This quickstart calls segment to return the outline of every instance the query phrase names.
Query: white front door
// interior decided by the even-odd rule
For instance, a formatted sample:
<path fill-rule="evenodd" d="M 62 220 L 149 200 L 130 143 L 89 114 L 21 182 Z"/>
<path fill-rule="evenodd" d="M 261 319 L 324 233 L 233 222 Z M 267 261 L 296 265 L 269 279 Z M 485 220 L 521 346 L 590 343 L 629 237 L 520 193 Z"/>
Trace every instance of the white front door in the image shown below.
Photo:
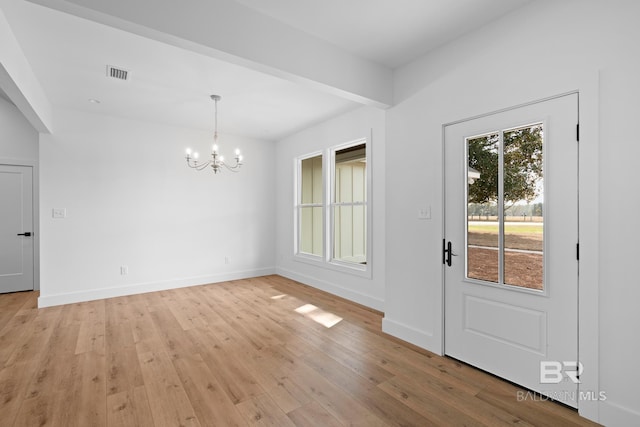
<path fill-rule="evenodd" d="M 577 406 L 578 376 L 578 186 L 578 100 L 577 94 L 571 94 L 462 122 L 445 126 L 445 239 L 443 243 L 445 270 L 445 350 L 446 354 L 571 406 Z"/>
<path fill-rule="evenodd" d="M 0 293 L 30 290 L 34 289 L 33 204 L 32 195 L 32 167 L 26 166 L 0 165 Z"/>

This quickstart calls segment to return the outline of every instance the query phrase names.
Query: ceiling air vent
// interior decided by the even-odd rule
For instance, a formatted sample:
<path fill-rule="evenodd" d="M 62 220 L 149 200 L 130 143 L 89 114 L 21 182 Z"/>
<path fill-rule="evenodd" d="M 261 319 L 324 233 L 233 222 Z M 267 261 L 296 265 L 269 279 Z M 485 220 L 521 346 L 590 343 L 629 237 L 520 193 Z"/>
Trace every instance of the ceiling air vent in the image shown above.
<path fill-rule="evenodd" d="M 125 81 L 129 79 L 129 73 L 128 71 L 121 68 L 116 67 L 108 65 L 107 66 L 107 77 L 110 77 L 116 79 Z"/>

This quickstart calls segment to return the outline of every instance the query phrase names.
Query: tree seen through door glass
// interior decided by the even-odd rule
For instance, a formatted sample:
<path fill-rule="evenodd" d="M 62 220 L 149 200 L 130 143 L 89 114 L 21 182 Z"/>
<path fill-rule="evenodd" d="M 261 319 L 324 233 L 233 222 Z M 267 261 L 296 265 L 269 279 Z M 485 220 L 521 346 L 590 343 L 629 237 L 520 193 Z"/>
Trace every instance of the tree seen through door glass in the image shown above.
<path fill-rule="evenodd" d="M 499 248 L 498 217 L 498 198 L 499 134 L 492 134 L 467 140 L 468 163 L 467 183 L 468 187 L 467 226 L 467 277 L 490 282 L 499 282 Z"/>
<path fill-rule="evenodd" d="M 541 123 L 502 132 L 502 146 L 500 142 L 500 132 L 467 140 L 468 164 L 467 210 L 467 278 L 539 290 L 543 289 L 543 147 L 543 131 Z M 503 164 L 502 171 L 499 170 L 501 155 Z M 501 220 L 498 214 L 501 208 L 503 214 Z M 502 183 L 502 192 L 498 191 Z"/>
<path fill-rule="evenodd" d="M 504 216 L 505 220 L 504 237 L 504 283 L 510 285 L 543 290 L 543 196 L 544 192 L 543 179 L 543 130 L 541 124 L 504 132 Z"/>

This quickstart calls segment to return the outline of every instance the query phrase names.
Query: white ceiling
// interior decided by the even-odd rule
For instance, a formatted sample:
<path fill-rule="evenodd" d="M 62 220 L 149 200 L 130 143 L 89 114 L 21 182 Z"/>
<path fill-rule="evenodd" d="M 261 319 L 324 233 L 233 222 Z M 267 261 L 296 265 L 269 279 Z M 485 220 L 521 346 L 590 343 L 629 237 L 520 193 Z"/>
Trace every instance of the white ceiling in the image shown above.
<path fill-rule="evenodd" d="M 525 4 L 531 0 L 323 0 L 235 0 L 240 3 L 293 27 L 309 33 L 362 57 L 393 68 L 406 64 L 429 51 L 484 25 Z"/>
<path fill-rule="evenodd" d="M 270 140 L 276 140 L 331 117 L 359 107 L 358 103 L 315 88 L 164 43 L 22 0 L 3 0 L 3 10 L 19 43 L 52 104 L 85 111 L 201 129 L 212 129 L 213 106 L 208 96 L 215 93 L 223 96 L 219 106 L 219 132 Z M 416 58 L 428 51 L 491 21 L 531 0 L 325 0 L 321 2 L 313 0 L 234 0 L 265 15 L 324 40 L 360 57 L 393 67 Z M 131 81 L 123 82 L 106 78 L 106 64 L 130 70 Z M 88 99 L 99 99 L 99 104 L 90 103 Z"/>

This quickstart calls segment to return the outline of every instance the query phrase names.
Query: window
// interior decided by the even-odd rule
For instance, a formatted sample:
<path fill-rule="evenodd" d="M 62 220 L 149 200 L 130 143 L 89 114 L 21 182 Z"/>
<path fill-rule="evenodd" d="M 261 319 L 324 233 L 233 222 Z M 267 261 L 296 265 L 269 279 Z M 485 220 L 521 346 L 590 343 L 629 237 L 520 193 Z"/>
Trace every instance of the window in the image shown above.
<path fill-rule="evenodd" d="M 323 229 L 324 205 L 323 201 L 324 197 L 323 187 L 323 165 L 322 154 L 300 160 L 299 174 L 298 219 L 299 253 L 318 256 L 323 256 Z"/>
<path fill-rule="evenodd" d="M 333 164 L 332 197 L 331 208 L 333 217 L 332 228 L 333 246 L 332 260 L 366 265 L 367 259 L 367 246 L 366 242 L 367 232 L 367 183 L 366 146 L 363 142 L 362 143 L 333 151 Z"/>
<path fill-rule="evenodd" d="M 351 272 L 363 272 L 369 274 L 368 246 L 370 229 L 370 223 L 368 206 L 369 194 L 369 172 L 367 166 L 367 141 L 363 139 L 330 148 L 325 153 L 314 153 L 297 159 L 296 206 L 296 251 L 297 259 L 322 264 L 329 268 Z"/>

